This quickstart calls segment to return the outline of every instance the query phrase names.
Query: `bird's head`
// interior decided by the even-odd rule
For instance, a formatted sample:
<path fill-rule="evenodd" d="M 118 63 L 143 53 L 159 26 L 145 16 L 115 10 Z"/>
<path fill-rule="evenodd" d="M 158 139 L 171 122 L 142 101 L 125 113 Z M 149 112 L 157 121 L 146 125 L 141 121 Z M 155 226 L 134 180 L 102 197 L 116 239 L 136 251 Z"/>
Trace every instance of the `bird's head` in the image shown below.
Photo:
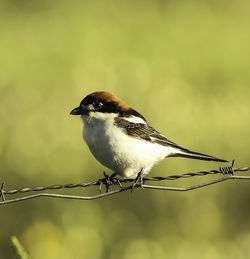
<path fill-rule="evenodd" d="M 99 91 L 90 94 L 85 97 L 81 102 L 79 106 L 72 110 L 70 114 L 73 115 L 88 115 L 91 113 L 112 113 L 122 117 L 135 116 L 139 117 L 145 120 L 145 118 L 140 114 L 134 110 L 125 103 L 120 99 L 111 93 L 103 91 Z"/>

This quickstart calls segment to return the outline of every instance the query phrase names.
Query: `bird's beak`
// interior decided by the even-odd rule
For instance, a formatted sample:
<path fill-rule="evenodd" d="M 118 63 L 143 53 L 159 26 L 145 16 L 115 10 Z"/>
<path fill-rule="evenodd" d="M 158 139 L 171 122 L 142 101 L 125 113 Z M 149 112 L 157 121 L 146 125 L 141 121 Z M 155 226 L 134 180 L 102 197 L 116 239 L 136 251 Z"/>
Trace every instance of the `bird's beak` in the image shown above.
<path fill-rule="evenodd" d="M 80 106 L 74 109 L 70 112 L 70 115 L 82 115 L 87 113 L 87 109 L 84 109 L 84 108 Z"/>

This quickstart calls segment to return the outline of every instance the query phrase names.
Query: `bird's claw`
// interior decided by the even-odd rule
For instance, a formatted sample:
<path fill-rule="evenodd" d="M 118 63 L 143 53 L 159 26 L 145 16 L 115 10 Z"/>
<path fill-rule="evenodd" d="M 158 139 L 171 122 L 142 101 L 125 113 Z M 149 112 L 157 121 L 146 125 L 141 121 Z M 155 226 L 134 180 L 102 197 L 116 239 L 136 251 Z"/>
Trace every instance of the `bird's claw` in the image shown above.
<path fill-rule="evenodd" d="M 119 185 L 121 189 L 122 187 L 122 185 L 119 179 L 114 177 L 116 175 L 115 173 L 110 176 L 108 175 L 104 172 L 103 171 L 104 176 L 105 177 L 98 180 L 99 188 L 100 193 L 101 191 L 103 183 L 104 184 L 106 188 L 106 192 L 108 192 L 111 185 Z"/>
<path fill-rule="evenodd" d="M 133 190 L 136 186 L 137 187 L 143 188 L 143 180 L 142 169 L 141 169 L 136 178 L 135 179 L 135 180 L 131 188 L 131 194 Z"/>

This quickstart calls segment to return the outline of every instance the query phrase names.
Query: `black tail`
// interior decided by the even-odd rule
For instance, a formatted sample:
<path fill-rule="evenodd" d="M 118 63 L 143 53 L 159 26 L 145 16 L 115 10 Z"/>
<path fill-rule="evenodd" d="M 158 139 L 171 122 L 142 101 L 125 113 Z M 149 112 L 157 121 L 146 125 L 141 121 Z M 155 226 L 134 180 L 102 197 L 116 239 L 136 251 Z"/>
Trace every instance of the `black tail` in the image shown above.
<path fill-rule="evenodd" d="M 184 150 L 180 150 L 180 152 L 170 155 L 172 157 L 184 157 L 192 159 L 196 159 L 210 161 L 225 162 L 229 162 L 226 160 L 222 159 L 200 153 L 187 150 L 188 149 L 182 149 Z"/>

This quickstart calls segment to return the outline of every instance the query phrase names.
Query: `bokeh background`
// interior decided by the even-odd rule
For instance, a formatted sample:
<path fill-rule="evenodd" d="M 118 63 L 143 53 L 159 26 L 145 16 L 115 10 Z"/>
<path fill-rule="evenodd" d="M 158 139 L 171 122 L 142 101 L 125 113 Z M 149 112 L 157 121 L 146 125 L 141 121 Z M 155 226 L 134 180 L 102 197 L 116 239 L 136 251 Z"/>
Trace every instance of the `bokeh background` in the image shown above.
<path fill-rule="evenodd" d="M 79 1 L 53 0 L 0 0 L 0 182 L 5 181 L 6 189 L 92 181 L 101 177 L 103 170 L 110 173 L 92 157 L 81 137 L 82 125 L 79 118 L 69 116 L 69 112 L 89 93 L 100 90 L 113 92 L 146 117 L 151 125 L 184 147 L 230 160 L 236 159 L 236 167 L 249 166 L 250 92 L 250 2 L 246 0 L 218 1 L 209 0 L 173 1 L 127 0 L 123 1 L 107 0 Z M 11 242 L 11 237 L 16 236 L 33 259 L 101 258 L 121 259 L 142 258 L 250 258 L 250 184 L 245 181 L 232 181 L 185 193 L 137 190 L 94 201 L 78 201 L 41 198 L 0 207 L 0 258 L 16 258 L 16 252 Z M 160 176 L 218 168 L 223 164 L 170 157 L 153 168 L 151 176 Z M 175 181 L 167 184 L 173 186 L 187 186 L 210 180 L 216 177 L 202 177 Z M 91 195 L 99 191 L 94 187 L 87 190 L 61 190 L 56 193 Z"/>

